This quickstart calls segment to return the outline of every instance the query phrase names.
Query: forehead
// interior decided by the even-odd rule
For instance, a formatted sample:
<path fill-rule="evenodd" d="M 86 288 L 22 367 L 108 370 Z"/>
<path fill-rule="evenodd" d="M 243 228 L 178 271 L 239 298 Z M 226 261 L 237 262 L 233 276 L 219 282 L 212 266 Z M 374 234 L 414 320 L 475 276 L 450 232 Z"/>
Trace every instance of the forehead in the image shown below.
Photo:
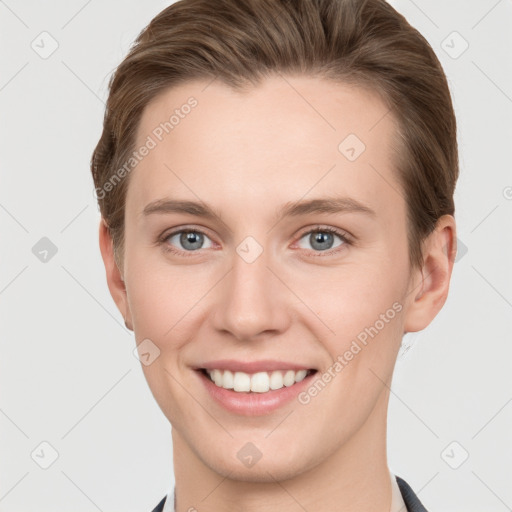
<path fill-rule="evenodd" d="M 146 106 L 138 126 L 136 148 L 146 145 L 151 148 L 132 173 L 127 200 L 135 202 L 139 211 L 150 201 L 166 196 L 187 195 L 207 201 L 211 198 L 240 200 L 239 206 L 246 207 L 249 194 L 255 206 L 270 200 L 283 201 L 335 191 L 361 201 L 383 206 L 390 201 L 396 202 L 401 194 L 393 172 L 392 138 L 395 133 L 395 122 L 388 108 L 377 94 L 363 88 L 316 78 L 278 76 L 266 79 L 261 85 L 237 91 L 217 81 L 209 82 L 199 81 L 184 83 L 163 92 Z"/>

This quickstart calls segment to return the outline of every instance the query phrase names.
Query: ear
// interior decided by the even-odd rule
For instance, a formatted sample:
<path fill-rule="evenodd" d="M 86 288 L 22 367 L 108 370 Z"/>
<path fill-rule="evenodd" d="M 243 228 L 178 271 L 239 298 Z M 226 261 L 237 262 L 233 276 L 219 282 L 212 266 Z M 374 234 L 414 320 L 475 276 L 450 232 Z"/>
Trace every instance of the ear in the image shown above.
<path fill-rule="evenodd" d="M 447 298 L 452 271 L 457 249 L 455 219 L 450 215 L 444 215 L 438 220 L 435 230 L 428 236 L 423 245 L 423 267 L 414 271 L 414 277 L 411 281 L 414 287 L 411 292 L 412 297 L 405 317 L 404 332 L 414 332 L 419 331 L 427 327 L 442 308 Z"/>
<path fill-rule="evenodd" d="M 106 277 L 109 290 L 112 297 L 123 317 L 127 328 L 133 331 L 131 316 L 127 298 L 126 288 L 122 274 L 118 267 L 114 257 L 113 244 L 111 234 L 106 222 L 102 216 L 99 227 L 99 241 L 100 249 L 106 272 Z"/>

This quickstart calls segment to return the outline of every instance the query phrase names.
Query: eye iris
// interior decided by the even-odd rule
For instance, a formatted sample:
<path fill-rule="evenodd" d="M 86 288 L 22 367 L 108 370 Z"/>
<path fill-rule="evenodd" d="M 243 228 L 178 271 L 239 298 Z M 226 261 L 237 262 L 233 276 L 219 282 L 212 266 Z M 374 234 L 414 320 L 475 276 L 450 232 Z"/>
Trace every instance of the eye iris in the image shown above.
<path fill-rule="evenodd" d="M 187 249 L 196 249 L 200 248 L 203 242 L 203 235 L 197 232 L 183 232 L 180 237 L 180 242 L 183 247 Z M 188 246 L 187 244 L 191 244 L 193 246 Z"/>
<path fill-rule="evenodd" d="M 332 247 L 333 241 L 333 234 L 326 232 L 317 232 L 311 234 L 310 237 L 312 247 L 319 250 L 326 250 Z M 328 243 L 328 247 L 324 245 L 326 241 L 331 242 Z"/>

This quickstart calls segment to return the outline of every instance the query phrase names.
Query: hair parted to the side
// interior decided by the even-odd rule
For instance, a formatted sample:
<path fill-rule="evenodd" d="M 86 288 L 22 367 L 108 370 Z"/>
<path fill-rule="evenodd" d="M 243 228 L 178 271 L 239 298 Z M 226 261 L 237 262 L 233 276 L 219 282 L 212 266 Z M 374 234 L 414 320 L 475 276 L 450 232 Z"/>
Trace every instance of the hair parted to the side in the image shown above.
<path fill-rule="evenodd" d="M 453 195 L 459 171 L 455 116 L 447 81 L 439 60 L 427 40 L 384 0 L 180 0 L 159 13 L 140 34 L 128 54 L 111 77 L 102 135 L 92 155 L 91 169 L 96 190 L 101 189 L 123 165 L 134 151 L 135 135 L 144 108 L 157 94 L 174 85 L 197 79 L 218 80 L 235 89 L 245 89 L 275 74 L 312 76 L 363 87 L 379 94 L 397 125 L 394 144 L 395 170 L 407 204 L 409 255 L 412 268 L 422 266 L 422 242 L 433 230 L 439 217 L 445 214 L 454 215 Z M 107 193 L 98 196 L 100 211 L 111 233 L 118 266 L 122 268 L 124 249 L 124 221 L 126 192 L 129 180 L 129 174 Z"/>

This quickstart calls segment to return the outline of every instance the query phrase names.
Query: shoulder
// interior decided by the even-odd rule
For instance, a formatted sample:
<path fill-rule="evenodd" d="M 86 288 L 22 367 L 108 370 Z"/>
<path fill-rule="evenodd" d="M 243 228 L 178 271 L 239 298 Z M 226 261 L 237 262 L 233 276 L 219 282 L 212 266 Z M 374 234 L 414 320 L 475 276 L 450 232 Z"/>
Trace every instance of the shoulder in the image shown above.
<path fill-rule="evenodd" d="M 395 475 L 401 494 L 407 508 L 408 512 L 428 512 L 407 482 L 401 478 Z"/>
<path fill-rule="evenodd" d="M 165 496 L 153 510 L 152 512 L 162 512 L 166 499 L 167 496 Z"/>

